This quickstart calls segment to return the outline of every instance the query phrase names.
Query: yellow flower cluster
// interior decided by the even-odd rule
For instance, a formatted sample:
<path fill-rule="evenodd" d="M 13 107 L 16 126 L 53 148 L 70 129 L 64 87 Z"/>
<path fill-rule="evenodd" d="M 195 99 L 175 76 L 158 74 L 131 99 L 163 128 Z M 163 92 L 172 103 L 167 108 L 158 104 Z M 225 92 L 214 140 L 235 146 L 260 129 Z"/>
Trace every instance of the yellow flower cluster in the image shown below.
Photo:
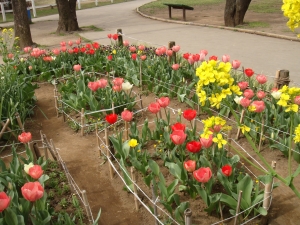
<path fill-rule="evenodd" d="M 300 23 L 300 0 L 283 0 L 283 4 L 281 8 L 284 13 L 284 16 L 289 18 L 287 25 L 293 32 L 294 30 L 294 29 L 299 27 Z M 300 34 L 296 35 L 300 38 Z"/>
<path fill-rule="evenodd" d="M 196 69 L 196 76 L 200 77 L 196 87 L 196 91 L 198 95 L 200 104 L 204 106 L 208 98 L 209 102 L 210 100 L 210 105 L 219 109 L 222 101 L 224 99 L 229 95 L 232 95 L 232 93 L 239 95 L 243 94 L 242 93 L 237 85 L 233 85 L 234 81 L 230 74 L 231 69 L 231 65 L 228 61 L 227 63 L 211 60 L 207 62 L 205 61 Z M 207 91 L 206 88 L 210 88 Z"/>
<path fill-rule="evenodd" d="M 294 139 L 293 139 L 295 143 L 296 143 L 300 142 L 300 123 L 295 129 L 295 135 Z"/>
<path fill-rule="evenodd" d="M 136 139 L 131 139 L 128 143 L 130 147 L 134 148 L 135 147 L 139 144 L 138 143 Z"/>
<path fill-rule="evenodd" d="M 280 98 L 277 104 L 285 108 L 285 112 L 290 112 L 290 111 L 294 112 L 298 112 L 299 107 L 298 106 L 298 105 L 294 103 L 294 101 L 295 97 L 300 95 L 300 88 L 296 87 L 291 87 L 291 88 L 285 85 L 278 91 L 281 92 Z"/>
<path fill-rule="evenodd" d="M 218 144 L 218 148 L 223 148 L 221 147 L 227 143 L 227 142 L 228 141 L 224 140 L 222 134 L 219 132 L 226 130 L 230 130 L 231 128 L 230 126 L 226 125 L 226 120 L 225 120 L 220 117 L 218 117 L 212 116 L 207 119 L 202 121 L 204 124 L 204 129 L 202 135 L 201 133 L 201 137 L 207 139 L 212 135 L 216 133 L 217 133 L 216 137 L 213 138 L 213 142 L 217 143 Z"/>

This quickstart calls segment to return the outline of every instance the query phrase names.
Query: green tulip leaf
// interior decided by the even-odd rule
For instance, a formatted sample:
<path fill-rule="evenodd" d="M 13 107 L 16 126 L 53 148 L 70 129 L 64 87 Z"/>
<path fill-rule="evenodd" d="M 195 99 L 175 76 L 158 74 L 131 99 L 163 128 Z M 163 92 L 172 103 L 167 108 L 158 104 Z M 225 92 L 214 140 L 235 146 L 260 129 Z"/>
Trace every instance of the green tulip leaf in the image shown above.
<path fill-rule="evenodd" d="M 241 204 L 243 208 L 243 200 L 245 200 L 245 203 L 248 205 L 245 207 L 250 207 L 251 205 L 251 197 L 253 186 L 253 182 L 251 178 L 247 173 L 242 180 L 241 179 L 237 185 L 237 193 L 240 193 L 238 192 L 243 191 L 242 195 L 242 199 Z"/>
<path fill-rule="evenodd" d="M 5 214 L 4 218 L 6 223 L 9 225 L 18 225 L 18 220 L 17 216 L 13 210 L 9 208 L 6 208 L 5 210 Z"/>
<path fill-rule="evenodd" d="M 160 170 L 158 164 L 154 161 L 150 159 L 148 163 L 151 170 L 156 176 L 159 176 Z"/>
<path fill-rule="evenodd" d="M 262 207 L 261 206 L 258 210 L 258 211 L 261 215 L 266 216 L 268 214 L 267 210 Z"/>

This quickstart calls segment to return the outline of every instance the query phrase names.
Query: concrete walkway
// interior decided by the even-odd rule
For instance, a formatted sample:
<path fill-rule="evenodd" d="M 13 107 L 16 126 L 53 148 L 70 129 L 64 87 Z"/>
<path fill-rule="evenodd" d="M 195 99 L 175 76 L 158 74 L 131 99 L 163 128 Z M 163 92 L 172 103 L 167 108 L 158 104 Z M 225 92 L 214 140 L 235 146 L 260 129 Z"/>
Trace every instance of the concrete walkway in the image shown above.
<path fill-rule="evenodd" d="M 280 39 L 214 28 L 177 24 L 158 21 L 145 18 L 136 13 L 136 8 L 151 1 L 152 0 L 136 0 L 128 2 L 100 7 L 77 11 L 79 26 L 88 26 L 92 25 L 103 28 L 106 31 L 100 32 L 88 32 L 80 33 L 81 36 L 87 39 L 100 42 L 102 44 L 110 44 L 110 40 L 106 37 L 108 33 L 115 33 L 117 28 L 121 28 L 124 34 L 124 40 L 129 40 L 130 43 L 142 43 L 157 46 L 167 45 L 169 41 L 174 41 L 181 46 L 181 52 L 199 53 L 200 49 L 206 49 L 210 55 L 216 55 L 221 58 L 223 54 L 229 54 L 231 58 L 240 60 L 245 68 L 250 67 L 257 73 L 262 73 L 269 76 L 274 76 L 276 70 L 285 69 L 289 70 L 292 82 L 300 87 L 300 42 L 296 42 Z M 37 38 L 41 32 L 49 32 L 42 35 L 43 40 L 49 38 L 50 32 L 55 32 L 57 26 L 58 14 L 39 18 L 33 18 L 34 23 L 31 27 L 32 35 L 35 42 L 39 43 L 39 38 Z M 46 21 L 39 25 L 38 21 Z M 10 23 L 2 25 L 13 25 Z M 47 42 L 49 46 L 49 39 Z"/>

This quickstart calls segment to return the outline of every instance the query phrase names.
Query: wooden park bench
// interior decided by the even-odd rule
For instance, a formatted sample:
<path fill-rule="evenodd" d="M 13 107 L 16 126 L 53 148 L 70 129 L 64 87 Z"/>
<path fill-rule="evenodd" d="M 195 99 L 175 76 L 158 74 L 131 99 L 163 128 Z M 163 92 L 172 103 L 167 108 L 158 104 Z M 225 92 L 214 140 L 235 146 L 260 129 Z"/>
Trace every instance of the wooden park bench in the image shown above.
<path fill-rule="evenodd" d="M 180 4 L 164 3 L 164 5 L 168 6 L 169 12 L 169 18 L 171 19 L 172 17 L 171 12 L 171 8 L 178 9 L 182 9 L 183 11 L 183 20 L 186 21 L 186 12 L 184 11 L 189 10 L 194 10 L 194 8 L 193 7 L 181 4 Z"/>

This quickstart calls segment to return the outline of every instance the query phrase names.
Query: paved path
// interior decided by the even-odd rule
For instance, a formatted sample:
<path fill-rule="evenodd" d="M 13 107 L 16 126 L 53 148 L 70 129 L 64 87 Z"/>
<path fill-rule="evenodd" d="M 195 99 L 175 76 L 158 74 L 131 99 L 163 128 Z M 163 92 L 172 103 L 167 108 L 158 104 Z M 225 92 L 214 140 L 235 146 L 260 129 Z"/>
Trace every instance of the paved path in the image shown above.
<path fill-rule="evenodd" d="M 264 74 L 270 76 L 274 76 L 276 71 L 280 69 L 289 69 L 292 81 L 300 85 L 300 42 L 296 42 L 280 39 L 213 28 L 162 22 L 145 18 L 136 13 L 136 8 L 146 3 L 151 2 L 151 0 L 136 0 L 128 2 L 100 7 L 77 11 L 77 15 L 80 26 L 87 26 L 92 25 L 103 28 L 106 31 L 100 32 L 87 32 L 79 34 L 84 37 L 91 40 L 98 41 L 102 44 L 109 44 L 110 42 L 106 36 L 109 33 L 115 33 L 117 28 L 121 28 L 125 35 L 124 39 L 130 41 L 130 43 L 148 43 L 157 46 L 167 45 L 168 41 L 175 41 L 181 48 L 182 52 L 198 53 L 202 49 L 207 49 L 210 55 L 216 55 L 220 57 L 224 54 L 229 54 L 232 59 L 237 59 L 241 61 L 243 66 L 252 68 L 255 72 Z M 54 32 L 56 28 L 56 24 L 52 27 L 40 27 L 36 22 L 41 21 L 58 20 L 58 15 L 53 15 L 48 17 L 34 18 L 32 27 L 36 27 L 32 32 L 33 40 L 37 41 L 34 36 L 43 29 L 49 32 Z M 43 38 L 47 38 L 46 34 Z"/>

